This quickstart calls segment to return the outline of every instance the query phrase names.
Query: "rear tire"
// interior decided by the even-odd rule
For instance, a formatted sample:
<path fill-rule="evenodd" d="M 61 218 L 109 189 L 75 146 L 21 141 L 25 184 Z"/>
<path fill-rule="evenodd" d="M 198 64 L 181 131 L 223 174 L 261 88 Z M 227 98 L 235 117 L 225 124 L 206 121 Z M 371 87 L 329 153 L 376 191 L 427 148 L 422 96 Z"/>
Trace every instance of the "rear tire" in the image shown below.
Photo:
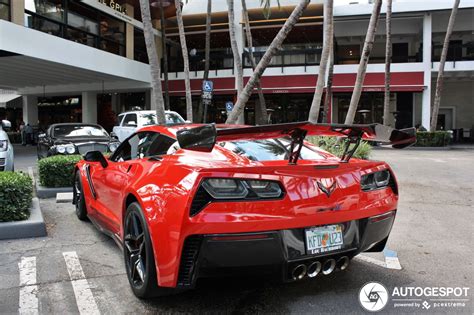
<path fill-rule="evenodd" d="M 77 170 L 75 176 L 74 180 L 73 195 L 75 206 L 75 211 L 77 216 L 79 220 L 84 221 L 88 220 L 86 206 L 80 172 L 81 171 Z"/>
<path fill-rule="evenodd" d="M 130 204 L 127 208 L 124 221 L 124 233 L 123 248 L 125 264 L 128 279 L 133 293 L 139 298 L 143 299 L 174 294 L 178 291 L 173 288 L 169 288 L 159 287 L 157 281 L 156 267 L 153 248 L 147 224 L 140 205 L 136 202 Z"/>

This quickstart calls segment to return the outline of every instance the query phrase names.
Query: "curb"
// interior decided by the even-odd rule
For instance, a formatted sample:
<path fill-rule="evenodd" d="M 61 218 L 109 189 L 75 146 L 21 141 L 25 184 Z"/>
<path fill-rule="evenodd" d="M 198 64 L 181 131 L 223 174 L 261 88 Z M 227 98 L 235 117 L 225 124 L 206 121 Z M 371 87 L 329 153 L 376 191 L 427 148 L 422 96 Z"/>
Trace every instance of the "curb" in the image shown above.
<path fill-rule="evenodd" d="M 55 198 L 58 192 L 59 193 L 72 193 L 73 191 L 73 187 L 64 187 L 50 188 L 41 186 L 37 184 L 36 185 L 36 193 L 38 197 L 39 198 L 43 199 L 50 198 Z"/>
<path fill-rule="evenodd" d="M 30 208 L 30 216 L 27 220 L 10 222 L 0 222 L 0 240 L 39 237 L 47 236 L 46 226 L 41 212 L 39 200 L 38 198 L 32 198 L 32 204 Z"/>
<path fill-rule="evenodd" d="M 29 167 L 28 170 L 30 177 L 32 177 L 36 193 L 36 196 L 41 199 L 54 198 L 56 198 L 57 194 L 60 193 L 72 193 L 73 191 L 73 187 L 54 187 L 52 188 L 41 186 L 35 177 L 33 167 Z"/>

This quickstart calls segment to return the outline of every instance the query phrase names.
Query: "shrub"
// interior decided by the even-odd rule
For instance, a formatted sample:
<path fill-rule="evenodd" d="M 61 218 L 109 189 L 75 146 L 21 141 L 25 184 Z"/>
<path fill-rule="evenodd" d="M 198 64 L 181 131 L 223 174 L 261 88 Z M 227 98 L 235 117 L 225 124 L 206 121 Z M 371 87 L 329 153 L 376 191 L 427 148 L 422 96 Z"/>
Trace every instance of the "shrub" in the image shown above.
<path fill-rule="evenodd" d="M 32 200 L 33 187 L 31 178 L 26 174 L 19 172 L 0 172 L 0 222 L 24 220 L 29 217 L 29 210 Z"/>
<path fill-rule="evenodd" d="M 451 137 L 450 133 L 446 131 L 437 131 L 433 132 L 423 131 L 418 131 L 416 135 L 417 137 L 417 142 L 414 146 L 421 147 L 443 147 L 448 145 Z"/>
<path fill-rule="evenodd" d="M 39 160 L 38 164 L 40 184 L 46 187 L 69 187 L 73 185 L 73 181 L 74 165 L 82 159 L 82 155 L 57 155 L 55 156 L 49 157 Z"/>
<path fill-rule="evenodd" d="M 339 157 L 341 157 L 344 151 L 345 144 L 343 143 L 337 144 L 338 139 L 337 137 L 317 136 L 306 137 L 306 140 L 322 149 L 327 151 Z M 353 157 L 361 159 L 368 159 L 370 156 L 372 150 L 372 146 L 368 142 L 362 141 L 356 151 Z"/>

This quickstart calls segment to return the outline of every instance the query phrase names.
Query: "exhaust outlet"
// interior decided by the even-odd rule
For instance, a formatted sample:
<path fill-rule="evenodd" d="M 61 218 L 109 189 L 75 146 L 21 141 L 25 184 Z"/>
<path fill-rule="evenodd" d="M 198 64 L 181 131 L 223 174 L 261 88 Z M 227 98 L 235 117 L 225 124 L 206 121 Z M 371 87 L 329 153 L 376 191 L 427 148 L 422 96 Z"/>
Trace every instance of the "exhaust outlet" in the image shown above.
<path fill-rule="evenodd" d="M 306 274 L 307 270 L 307 269 L 306 265 L 302 264 L 298 265 L 293 269 L 292 274 L 293 280 L 299 280 L 303 279 Z"/>
<path fill-rule="evenodd" d="M 344 256 L 340 258 L 339 258 L 337 262 L 336 267 L 341 270 L 341 271 L 346 270 L 349 265 L 350 261 L 349 257 L 345 256 Z"/>
<path fill-rule="evenodd" d="M 329 259 L 325 261 L 322 267 L 322 271 L 323 275 L 328 275 L 332 273 L 335 269 L 336 265 L 336 263 L 335 259 Z"/>
<path fill-rule="evenodd" d="M 307 273 L 308 277 L 312 278 L 317 276 L 320 272 L 322 267 L 321 263 L 319 261 L 315 261 L 310 264 L 309 265 L 307 269 Z"/>

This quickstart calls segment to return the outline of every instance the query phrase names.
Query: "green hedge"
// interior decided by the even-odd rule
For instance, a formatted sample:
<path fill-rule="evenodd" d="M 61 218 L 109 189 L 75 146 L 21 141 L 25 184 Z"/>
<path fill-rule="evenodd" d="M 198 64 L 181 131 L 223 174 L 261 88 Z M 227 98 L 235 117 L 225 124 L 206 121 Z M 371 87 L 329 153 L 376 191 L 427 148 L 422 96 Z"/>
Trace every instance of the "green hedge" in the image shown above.
<path fill-rule="evenodd" d="M 418 131 L 416 135 L 417 137 L 417 141 L 415 145 L 415 146 L 420 147 L 443 147 L 448 145 L 450 141 L 450 137 L 451 137 L 450 133 L 446 131 L 437 131 L 433 132 L 423 131 Z"/>
<path fill-rule="evenodd" d="M 33 184 L 31 178 L 26 174 L 19 172 L 0 172 L 0 222 L 5 222 L 23 220 L 28 219 L 29 215 L 29 211 L 32 201 Z"/>
<path fill-rule="evenodd" d="M 345 147 L 344 143 L 337 144 L 338 138 L 336 137 L 312 136 L 306 138 L 306 140 L 315 145 L 339 157 L 341 157 L 344 151 L 344 147 Z M 365 159 L 369 159 L 372 150 L 372 146 L 368 143 L 362 140 L 358 148 L 353 156 L 354 158 Z"/>
<path fill-rule="evenodd" d="M 46 187 L 70 187 L 73 185 L 74 165 L 82 159 L 82 155 L 58 155 L 50 157 L 39 160 L 38 164 L 40 184 Z"/>

